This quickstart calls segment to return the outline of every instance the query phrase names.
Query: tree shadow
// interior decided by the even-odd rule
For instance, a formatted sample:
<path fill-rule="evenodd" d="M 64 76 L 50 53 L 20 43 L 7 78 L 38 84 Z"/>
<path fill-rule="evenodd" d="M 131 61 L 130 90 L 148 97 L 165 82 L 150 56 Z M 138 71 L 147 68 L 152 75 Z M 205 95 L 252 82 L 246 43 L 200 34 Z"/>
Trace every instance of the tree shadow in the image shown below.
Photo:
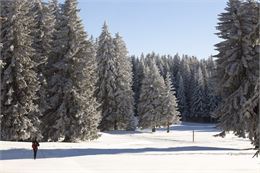
<path fill-rule="evenodd" d="M 182 123 L 171 126 L 170 127 L 170 131 L 194 131 L 192 130 L 199 132 L 218 132 L 220 131 L 217 127 L 216 129 L 216 124 L 210 124 L 204 123 L 206 124 L 196 123 L 182 122 Z M 157 129 L 157 131 L 165 131 L 168 129 L 164 128 L 161 128 Z"/>
<path fill-rule="evenodd" d="M 194 151 L 230 151 L 239 150 L 241 149 L 229 148 L 215 147 L 193 146 L 183 146 L 185 147 L 181 147 L 159 148 L 131 148 L 113 149 L 99 148 L 77 149 L 41 149 L 39 150 L 37 155 L 37 159 L 56 158 L 63 158 L 68 157 L 83 156 L 104 155 L 128 154 L 133 154 L 151 152 L 173 152 Z M 33 158 L 33 154 L 32 150 L 22 149 L 11 149 L 7 150 L 0 150 L 0 160 L 5 160 L 26 159 L 31 159 Z"/>
<path fill-rule="evenodd" d="M 133 131 L 119 130 L 114 130 L 112 131 L 105 131 L 102 133 L 106 133 L 112 135 L 122 135 L 129 134 L 127 135 L 136 134 L 141 134 L 146 132 L 139 131 L 135 130 L 137 131 Z"/>

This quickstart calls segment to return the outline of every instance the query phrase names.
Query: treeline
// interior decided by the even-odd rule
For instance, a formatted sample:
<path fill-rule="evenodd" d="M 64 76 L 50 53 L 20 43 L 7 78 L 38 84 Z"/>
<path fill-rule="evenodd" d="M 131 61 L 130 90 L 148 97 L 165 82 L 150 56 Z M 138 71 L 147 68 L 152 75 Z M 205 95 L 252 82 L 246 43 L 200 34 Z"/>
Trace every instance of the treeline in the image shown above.
<path fill-rule="evenodd" d="M 142 83 L 144 76 L 144 65 L 150 61 L 154 61 L 158 68 L 161 76 L 166 79 L 168 74 L 173 84 L 176 97 L 177 97 L 178 109 L 180 112 L 181 121 L 211 122 L 215 122 L 217 120 L 211 117 L 211 115 L 216 108 L 220 101 L 220 97 L 215 93 L 214 85 L 214 80 L 216 64 L 211 57 L 206 60 L 199 60 L 193 56 L 183 55 L 181 56 L 177 54 L 173 56 L 169 55 L 165 55 L 161 56 L 152 52 L 151 54 L 143 55 L 139 57 L 132 56 L 131 58 L 133 66 L 134 82 L 133 88 L 135 95 L 135 102 L 137 107 L 138 107 L 141 91 L 142 93 Z M 138 111 L 136 111 L 136 115 L 138 116 Z"/>

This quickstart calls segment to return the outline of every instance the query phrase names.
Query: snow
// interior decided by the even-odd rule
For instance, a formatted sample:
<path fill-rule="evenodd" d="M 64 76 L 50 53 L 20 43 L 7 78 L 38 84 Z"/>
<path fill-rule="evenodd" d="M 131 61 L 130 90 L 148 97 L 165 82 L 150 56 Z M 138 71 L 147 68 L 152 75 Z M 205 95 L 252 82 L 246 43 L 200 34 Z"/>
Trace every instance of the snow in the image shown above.
<path fill-rule="evenodd" d="M 58 142 L 40 143 L 37 160 L 32 159 L 31 143 L 27 142 L 14 142 L 0 141 L 0 173 L 70 173 L 74 172 L 81 173 L 173 173 L 256 173 L 260 171 L 260 158 L 251 158 L 256 151 L 249 148 L 253 148 L 249 140 L 238 138 L 231 134 L 229 134 L 224 138 L 212 136 L 219 133 L 214 124 L 183 123 L 183 124 L 171 126 L 171 132 L 167 134 L 165 129 L 159 129 L 156 133 L 151 133 L 149 129 L 134 132 L 120 131 L 113 131 L 99 134 L 103 135 L 97 140 L 88 142 L 76 143 L 60 143 Z M 192 130 L 195 130 L 195 142 L 192 142 Z"/>

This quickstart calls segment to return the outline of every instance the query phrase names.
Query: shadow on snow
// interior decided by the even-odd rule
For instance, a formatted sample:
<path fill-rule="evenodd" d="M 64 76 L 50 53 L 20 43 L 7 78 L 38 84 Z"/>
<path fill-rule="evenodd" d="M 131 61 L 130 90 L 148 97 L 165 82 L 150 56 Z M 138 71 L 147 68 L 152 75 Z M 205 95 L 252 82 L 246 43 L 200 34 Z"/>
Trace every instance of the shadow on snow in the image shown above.
<path fill-rule="evenodd" d="M 37 157 L 38 159 L 55 158 L 62 158 L 69 157 L 82 156 L 103 155 L 127 154 L 131 153 L 135 153 L 156 152 L 172 152 L 193 151 L 207 151 L 234 150 L 238 150 L 240 149 L 230 148 L 213 147 L 193 146 L 183 146 L 185 147 L 181 147 L 159 148 L 145 148 L 127 149 L 129 148 L 123 149 L 125 148 L 119 149 L 106 149 L 100 148 L 78 149 L 40 149 L 38 152 Z M 7 150 L 0 150 L 0 160 L 5 160 L 24 159 L 31 159 L 33 158 L 33 154 L 32 150 L 22 149 L 11 149 Z"/>
<path fill-rule="evenodd" d="M 191 131 L 193 130 L 199 132 L 219 132 L 220 130 L 216 128 L 216 124 L 203 123 L 205 124 L 197 123 L 183 122 L 179 124 L 176 124 L 170 127 L 170 131 L 173 131 L 174 134 L 174 131 Z M 158 131 L 166 131 L 166 128 L 160 128 L 158 129 L 156 130 Z"/>

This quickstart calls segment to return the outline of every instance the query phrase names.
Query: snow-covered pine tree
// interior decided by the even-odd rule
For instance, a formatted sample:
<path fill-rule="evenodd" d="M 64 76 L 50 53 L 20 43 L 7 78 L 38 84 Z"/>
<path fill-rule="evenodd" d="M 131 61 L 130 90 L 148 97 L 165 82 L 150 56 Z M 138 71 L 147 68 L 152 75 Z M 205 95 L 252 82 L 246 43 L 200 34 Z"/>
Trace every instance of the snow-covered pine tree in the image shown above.
<path fill-rule="evenodd" d="M 78 16 L 77 0 L 66 0 L 64 6 L 64 14 L 67 18 L 68 40 L 68 48 L 65 53 L 63 61 L 65 62 L 64 75 L 67 80 L 65 83 L 63 92 L 64 94 L 63 99 L 59 108 L 57 112 L 58 115 L 61 115 L 60 121 L 64 121 L 65 126 L 61 127 L 64 128 L 65 141 L 87 140 L 91 140 L 98 137 L 97 131 L 98 132 L 97 128 L 99 123 L 100 115 L 98 111 L 97 112 L 98 105 L 94 96 L 96 77 L 95 73 L 96 69 L 94 49 L 93 45 L 87 39 L 87 34 L 84 30 L 82 22 Z"/>
<path fill-rule="evenodd" d="M 259 117 L 260 119 L 259 109 L 260 101 L 259 103 L 260 95 L 260 78 L 257 82 L 257 83 L 253 92 L 253 95 L 246 101 L 242 107 L 241 112 L 240 111 L 241 116 L 246 116 L 247 123 L 246 130 L 248 132 L 248 136 L 252 143 L 259 152 L 260 148 L 259 145 L 260 140 L 259 135 L 260 137 L 260 126 Z"/>
<path fill-rule="evenodd" d="M 259 56 L 260 50 L 260 38 L 259 34 L 260 28 L 260 22 L 259 18 L 260 14 L 260 2 L 255 0 L 248 0 L 243 3 L 242 7 L 244 11 L 242 17 L 242 28 L 246 36 L 245 36 L 244 40 L 246 44 L 244 51 L 247 56 L 246 61 L 247 62 L 243 62 L 243 65 L 248 68 L 248 74 L 249 80 L 255 88 L 251 90 L 251 89 L 246 90 L 249 97 L 246 102 L 242 107 L 241 116 L 245 115 L 247 124 L 246 127 L 246 131 L 250 140 L 251 140 L 256 149 L 260 150 L 260 125 L 259 120 L 260 116 L 259 107 L 260 79 L 259 80 L 260 74 L 259 70 L 260 66 Z M 246 114 L 242 113 L 246 110 L 247 112 Z"/>
<path fill-rule="evenodd" d="M 191 116 L 194 120 L 197 119 L 197 120 L 203 117 L 207 116 L 206 108 L 205 95 L 205 87 L 204 78 L 202 72 L 201 66 L 199 66 L 199 67 L 196 74 L 197 76 L 197 80 L 194 91 L 192 96 L 191 103 L 191 112 L 192 112 Z"/>
<path fill-rule="evenodd" d="M 138 71 L 139 59 L 137 58 L 133 55 L 129 58 L 131 58 L 132 67 L 133 77 L 133 82 L 132 89 L 134 93 L 134 113 L 136 117 L 137 115 L 137 107 L 139 88 L 139 84 Z"/>
<path fill-rule="evenodd" d="M 206 61 L 206 65 L 204 64 L 206 66 L 202 66 L 204 71 L 205 71 L 204 76 L 205 80 L 204 80 L 206 84 L 205 87 L 206 88 L 205 91 L 207 107 L 208 116 L 210 116 L 211 117 L 207 117 L 210 122 L 217 120 L 212 117 L 213 112 L 215 111 L 217 107 L 220 102 L 220 97 L 217 93 L 215 89 L 215 85 L 216 86 L 214 77 L 215 77 L 216 66 L 214 62 L 212 57 L 209 57 Z"/>
<path fill-rule="evenodd" d="M 61 37 L 67 34 L 67 28 L 65 24 L 65 17 L 62 13 L 59 5 L 57 0 L 50 0 L 46 10 L 44 16 L 46 23 L 50 23 L 50 29 L 46 28 L 47 32 L 46 31 L 47 36 L 42 38 L 46 45 L 46 52 L 48 56 L 47 63 L 44 67 L 44 75 L 46 79 L 47 83 L 46 89 L 46 93 L 44 98 L 45 102 L 44 101 L 45 106 L 43 110 L 41 132 L 42 130 L 43 136 L 45 141 L 49 140 L 53 141 L 57 141 L 61 135 L 61 130 L 63 129 L 58 129 L 53 126 L 58 118 L 55 112 L 58 108 L 61 101 L 63 95 L 62 90 L 63 84 L 65 80 L 63 76 L 63 71 L 61 70 L 63 65 L 61 62 L 64 55 L 65 49 L 67 46 L 65 48 L 65 44 L 67 45 L 67 37 Z M 46 24 L 42 27 L 48 27 Z M 46 37 L 46 41 L 44 41 Z M 48 38 L 52 40 L 47 39 Z"/>
<path fill-rule="evenodd" d="M 189 109 L 191 108 L 190 104 L 191 100 L 191 96 L 193 92 L 194 82 L 195 81 L 193 77 L 192 79 L 192 74 L 191 69 L 189 65 L 189 60 L 188 56 L 184 55 L 182 58 L 180 66 L 180 73 L 182 77 L 183 81 L 184 92 L 185 96 L 186 104 L 188 106 L 185 106 L 186 110 L 182 112 L 182 117 L 186 117 L 185 118 L 186 121 L 188 117 L 189 118 L 191 110 Z M 177 92 L 179 90 L 178 88 Z M 185 113 L 187 114 L 184 114 Z"/>
<path fill-rule="evenodd" d="M 245 132 L 249 129 L 255 129 L 255 122 L 248 120 L 247 114 L 239 114 L 244 104 L 253 96 L 255 91 L 254 88 L 259 77 L 259 3 L 254 1 L 242 2 L 238 0 L 229 0 L 224 13 L 220 14 L 219 22 L 217 28 L 219 31 L 218 36 L 224 40 L 216 45 L 217 49 L 219 53 L 215 56 L 217 59 L 217 77 L 218 87 L 223 100 L 216 114 L 219 115 L 220 125 L 225 131 L 234 131 L 236 135 L 245 137 Z M 257 133 L 252 133 L 254 137 L 251 138 L 252 141 L 258 139 Z M 252 116 L 251 119 L 255 119 Z"/>
<path fill-rule="evenodd" d="M 178 84 L 178 88 L 176 92 L 178 103 L 178 107 L 181 114 L 182 120 L 183 121 L 185 121 L 187 117 L 188 113 L 187 110 L 188 110 L 187 106 L 187 102 L 185 93 L 185 89 L 183 80 L 182 76 L 179 71 L 177 74 Z"/>
<path fill-rule="evenodd" d="M 116 114 L 114 118 L 114 130 L 120 129 L 135 130 L 136 127 L 134 113 L 134 100 L 132 86 L 132 68 L 130 60 L 127 56 L 128 51 L 127 50 L 126 46 L 121 36 L 117 33 L 115 39 L 114 38 L 115 54 L 115 64 L 117 72 L 116 83 L 115 98 L 116 106 L 115 108 Z"/>
<path fill-rule="evenodd" d="M 153 58 L 153 53 L 151 58 L 150 56 L 147 60 L 148 61 L 144 68 L 144 78 L 141 83 L 141 91 L 138 105 L 139 123 L 139 127 L 144 128 L 151 128 L 154 133 L 156 129 L 156 127 L 160 125 L 160 118 L 162 111 L 162 107 L 163 105 L 162 100 L 165 89 L 164 78 L 160 75 L 159 70 L 155 63 L 155 61 Z"/>
<path fill-rule="evenodd" d="M 170 74 L 168 73 L 166 74 L 165 85 L 165 92 L 162 99 L 162 110 L 160 118 L 160 125 L 167 127 L 167 133 L 171 132 L 170 131 L 170 125 L 174 123 L 176 123 L 175 124 L 179 122 L 179 118 L 180 112 L 179 114 L 177 100 L 175 96 L 175 90 L 172 84 Z"/>
<path fill-rule="evenodd" d="M 0 28 L 1 34 L 6 34 L 8 33 L 5 29 L 9 27 L 5 25 L 11 24 L 9 22 L 5 22 L 7 21 L 7 17 L 6 16 L 8 15 L 10 8 L 8 8 L 8 4 L 7 2 L 9 1 L 0 1 Z M 1 56 L 3 45 L 3 38 L 1 38 L 5 36 L 1 36 L 0 43 L 0 71 L 1 72 L 0 75 L 2 72 L 3 67 L 4 69 L 4 65 L 3 58 Z M 1 96 L 1 92 L 0 90 L 0 94 Z M 1 77 L 0 79 L 1 81 Z M 1 106 L 1 102 L 0 104 Z"/>
<path fill-rule="evenodd" d="M 41 135 L 39 131 L 39 109 L 36 103 L 38 99 L 36 94 L 39 89 L 39 83 L 37 78 L 37 74 L 35 71 L 37 64 L 34 60 L 34 50 L 32 47 L 33 39 L 30 34 L 35 23 L 30 9 L 33 7 L 32 1 L 26 0 L 7 1 L 5 5 L 6 10 L 4 15 L 7 19 L 3 24 L 1 31 L 1 40 L 3 43 L 3 48 L 1 51 L 1 58 L 6 65 L 1 72 L 1 140 L 28 140 L 36 137 L 41 138 Z M 1 1 L 1 8 L 2 10 L 4 2 Z"/>
<path fill-rule="evenodd" d="M 42 0 L 32 0 L 33 8 L 32 7 L 31 12 L 34 16 L 34 19 L 35 23 L 34 28 L 32 28 L 31 34 L 33 37 L 33 43 L 32 45 L 36 52 L 35 51 L 35 56 L 34 58 L 38 66 L 38 72 L 37 72 L 39 76 L 38 76 L 40 80 L 44 80 L 45 79 L 41 79 L 43 75 L 42 74 L 42 67 L 43 69 L 47 61 L 46 51 L 49 51 L 48 47 L 47 50 L 44 50 L 43 46 L 48 45 L 49 39 L 50 38 L 45 39 L 46 43 L 43 43 L 43 39 L 44 35 L 45 37 L 49 35 L 48 34 L 45 36 L 45 31 L 46 33 L 49 29 L 52 30 L 52 26 L 48 26 L 51 28 L 46 28 L 45 23 L 46 18 L 44 19 L 45 12 L 43 11 L 46 11 L 46 7 L 44 10 L 44 4 L 43 6 Z"/>
<path fill-rule="evenodd" d="M 132 63 L 133 69 L 133 87 L 135 102 L 135 115 L 138 116 L 138 111 L 137 109 L 140 95 L 141 83 L 142 80 L 144 75 L 143 69 L 144 67 L 144 54 L 142 53 L 139 59 L 137 56 L 137 58 L 133 57 Z"/>
<path fill-rule="evenodd" d="M 180 73 L 181 59 L 178 53 L 176 54 L 175 54 L 172 61 L 173 61 L 171 66 L 171 70 L 170 71 L 172 72 L 172 76 L 176 78 L 178 73 L 179 71 Z M 177 83 L 176 86 L 174 87 L 177 87 Z"/>
<path fill-rule="evenodd" d="M 35 49 L 35 58 L 37 61 L 38 65 L 37 72 L 40 83 L 41 86 L 38 94 L 40 99 L 39 100 L 39 107 L 42 115 L 46 114 L 45 113 L 49 108 L 47 93 L 48 86 L 47 84 L 48 68 L 47 63 L 49 58 L 52 58 L 53 46 L 52 48 L 53 42 L 54 32 L 56 32 L 55 27 L 56 18 L 55 20 L 54 2 L 49 2 L 48 7 L 46 3 L 45 5 L 41 0 L 34 0 L 33 3 L 34 3 L 34 7 L 32 10 L 35 15 L 36 15 L 35 20 L 36 24 L 34 30 L 33 28 L 32 34 L 34 39 L 33 46 Z M 42 124 L 45 128 L 42 130 L 46 129 L 46 124 Z"/>
<path fill-rule="evenodd" d="M 97 53 L 96 57 L 98 70 L 98 77 L 96 95 L 98 102 L 102 104 L 101 105 L 102 119 L 99 127 L 102 131 L 106 130 L 110 130 L 114 129 L 114 122 L 116 115 L 116 102 L 115 98 L 116 86 L 117 70 L 115 62 L 115 48 L 112 37 L 108 30 L 108 26 L 105 22 L 102 29 L 102 32 L 99 38 Z"/>
<path fill-rule="evenodd" d="M 87 34 L 84 30 L 82 23 L 78 15 L 77 0 L 66 0 L 63 9 L 63 19 L 62 24 L 64 28 L 60 31 L 62 35 L 65 35 L 67 41 L 61 45 L 65 46 L 59 49 L 64 51 L 56 54 L 57 56 L 52 67 L 53 74 L 50 83 L 51 88 L 50 91 L 50 103 L 54 103 L 56 107 L 52 110 L 49 110 L 49 118 L 53 119 L 54 123 L 52 127 L 53 134 L 49 137 L 52 140 L 57 140 L 61 137 L 65 137 L 64 141 L 92 140 L 98 137 L 97 131 L 98 133 L 97 127 L 99 123 L 100 115 L 97 109 L 98 105 L 94 97 L 95 84 L 96 80 L 95 70 L 96 70 L 94 49 L 90 42 L 87 39 Z M 61 41 L 57 38 L 56 42 Z M 55 128 L 57 132 L 54 132 Z"/>

